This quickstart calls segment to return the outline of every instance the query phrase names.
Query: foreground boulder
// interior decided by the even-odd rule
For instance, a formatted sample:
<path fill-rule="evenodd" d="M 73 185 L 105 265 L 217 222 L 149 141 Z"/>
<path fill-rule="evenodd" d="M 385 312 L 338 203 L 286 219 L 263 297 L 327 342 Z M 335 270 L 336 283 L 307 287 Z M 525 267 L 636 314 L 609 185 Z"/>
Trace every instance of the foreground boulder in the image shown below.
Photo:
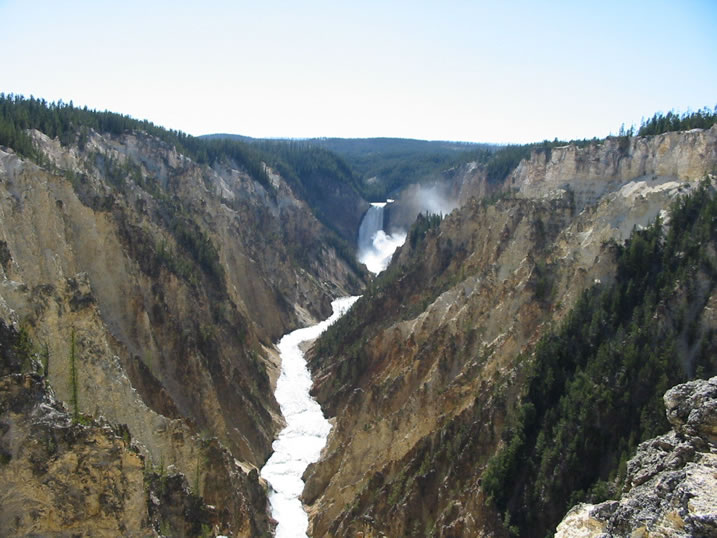
<path fill-rule="evenodd" d="M 669 390 L 664 397 L 667 416 L 673 428 L 672 432 L 640 444 L 634 458 L 629 461 L 624 491 L 620 500 L 611 500 L 596 505 L 580 503 L 571 509 L 557 528 L 556 537 L 659 536 L 717 536 L 717 376 L 707 380 L 697 380 L 679 385 Z"/>

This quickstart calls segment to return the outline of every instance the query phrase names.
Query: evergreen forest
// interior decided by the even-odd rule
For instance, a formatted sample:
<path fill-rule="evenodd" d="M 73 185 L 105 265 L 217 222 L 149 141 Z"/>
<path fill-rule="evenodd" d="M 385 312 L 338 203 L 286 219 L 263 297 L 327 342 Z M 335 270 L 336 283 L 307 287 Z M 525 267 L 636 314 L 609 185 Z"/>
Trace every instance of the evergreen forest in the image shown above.
<path fill-rule="evenodd" d="M 504 434 L 505 447 L 490 460 L 481 482 L 491 501 L 501 510 L 517 535 L 542 536 L 558 523 L 567 510 L 578 501 L 600 502 L 619 494 L 610 484 L 624 480 L 627 460 L 640 442 L 669 431 L 661 397 L 668 388 L 695 377 L 706 378 L 717 374 L 717 335 L 702 328 L 699 317 L 717 281 L 717 199 L 713 185 L 707 179 L 693 193 L 680 197 L 672 206 L 668 226 L 658 218 L 648 229 L 636 230 L 624 245 L 612 244 L 618 267 L 614 284 L 598 284 L 585 291 L 562 325 L 539 340 L 533 356 L 522 359 L 530 363 L 526 394 Z"/>

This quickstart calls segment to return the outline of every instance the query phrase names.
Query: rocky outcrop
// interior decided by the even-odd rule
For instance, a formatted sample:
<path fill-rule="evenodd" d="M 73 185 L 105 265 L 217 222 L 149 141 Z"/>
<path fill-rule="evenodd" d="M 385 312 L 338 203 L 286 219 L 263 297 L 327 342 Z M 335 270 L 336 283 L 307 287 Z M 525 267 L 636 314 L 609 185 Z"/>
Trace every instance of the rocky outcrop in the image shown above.
<path fill-rule="evenodd" d="M 557 527 L 556 538 L 615 536 L 637 536 L 672 537 L 717 536 L 717 376 L 709 380 L 697 380 L 674 387 L 665 394 L 664 399 L 668 419 L 674 431 L 640 444 L 636 455 L 628 463 L 625 488 L 619 500 L 607 501 L 596 505 L 582 504 L 575 506 Z"/>
<path fill-rule="evenodd" d="M 30 374 L 11 374 L 0 378 L 0 449 L 2 456 L 0 467 L 0 481 L 3 486 L 0 501 L 0 526 L 6 536 L 44 535 L 113 536 L 121 535 L 152 536 L 144 484 L 144 462 L 142 456 L 131 448 L 127 429 L 114 427 L 105 422 L 91 422 L 86 425 L 74 422 L 59 402 L 47 392 L 42 377 Z"/>

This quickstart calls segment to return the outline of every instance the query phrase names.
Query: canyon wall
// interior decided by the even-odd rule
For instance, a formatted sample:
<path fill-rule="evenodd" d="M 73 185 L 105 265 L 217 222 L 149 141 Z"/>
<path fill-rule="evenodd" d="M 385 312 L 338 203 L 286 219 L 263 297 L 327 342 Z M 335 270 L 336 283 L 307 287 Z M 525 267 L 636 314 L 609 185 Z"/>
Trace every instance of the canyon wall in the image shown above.
<path fill-rule="evenodd" d="M 314 394 L 336 423 L 321 461 L 307 470 L 304 498 L 310 509 L 313 536 L 407 536 L 508 535 L 512 524 L 487 498 L 481 477 L 492 456 L 505 448 L 511 436 L 511 422 L 522 399 L 536 341 L 566 318 L 583 291 L 597 283 L 607 286 L 614 278 L 617 246 L 666 211 L 677 197 L 690 190 L 717 166 L 717 129 L 629 139 L 625 148 L 616 139 L 585 147 L 554 148 L 549 156 L 536 151 L 497 187 L 488 184 L 480 167 L 468 165 L 455 172 L 465 203 L 444 219 L 419 219 L 387 271 L 371 284 L 355 308 L 315 345 L 311 364 L 315 377 Z M 705 332 L 716 328 L 707 308 L 695 314 Z M 550 512 L 540 524 L 547 525 L 556 515 Z M 713 304 L 708 290 L 704 304 Z"/>
<path fill-rule="evenodd" d="M 270 454 L 271 444 L 282 422 L 271 388 L 279 367 L 272 342 L 287 330 L 328 315 L 332 298 L 358 292 L 365 277 L 326 240 L 330 233 L 277 173 L 270 170 L 271 186 L 260 184 L 238 165 L 225 161 L 213 167 L 199 165 L 159 139 L 137 130 L 116 136 L 90 131 L 83 143 L 64 144 L 32 131 L 41 164 L 19 157 L 10 148 L 0 148 L 0 320 L 28 335 L 36 364 L 45 363 L 43 374 L 53 391 L 71 413 L 125 425 L 148 470 L 164 475 L 180 472 L 217 512 L 217 529 L 252 535 L 252 526 L 267 529 L 266 513 L 244 501 L 263 495 L 255 473 Z M 68 452 L 82 450 L 76 443 Z"/>

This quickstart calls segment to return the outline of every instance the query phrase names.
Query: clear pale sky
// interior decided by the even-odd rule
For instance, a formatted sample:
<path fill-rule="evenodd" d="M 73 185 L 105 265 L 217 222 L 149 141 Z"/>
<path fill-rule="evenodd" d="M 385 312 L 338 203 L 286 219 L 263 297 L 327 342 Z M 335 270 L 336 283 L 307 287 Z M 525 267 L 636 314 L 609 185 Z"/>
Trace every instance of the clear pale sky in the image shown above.
<path fill-rule="evenodd" d="M 519 142 L 604 136 L 659 111 L 713 108 L 717 103 L 717 0 L 524 2 L 520 1 L 271 1 L 90 1 L 0 0 L 0 92 L 28 95 L 123 113 L 196 135 L 225 131 L 258 137 L 379 136 L 494 142 Z"/>

